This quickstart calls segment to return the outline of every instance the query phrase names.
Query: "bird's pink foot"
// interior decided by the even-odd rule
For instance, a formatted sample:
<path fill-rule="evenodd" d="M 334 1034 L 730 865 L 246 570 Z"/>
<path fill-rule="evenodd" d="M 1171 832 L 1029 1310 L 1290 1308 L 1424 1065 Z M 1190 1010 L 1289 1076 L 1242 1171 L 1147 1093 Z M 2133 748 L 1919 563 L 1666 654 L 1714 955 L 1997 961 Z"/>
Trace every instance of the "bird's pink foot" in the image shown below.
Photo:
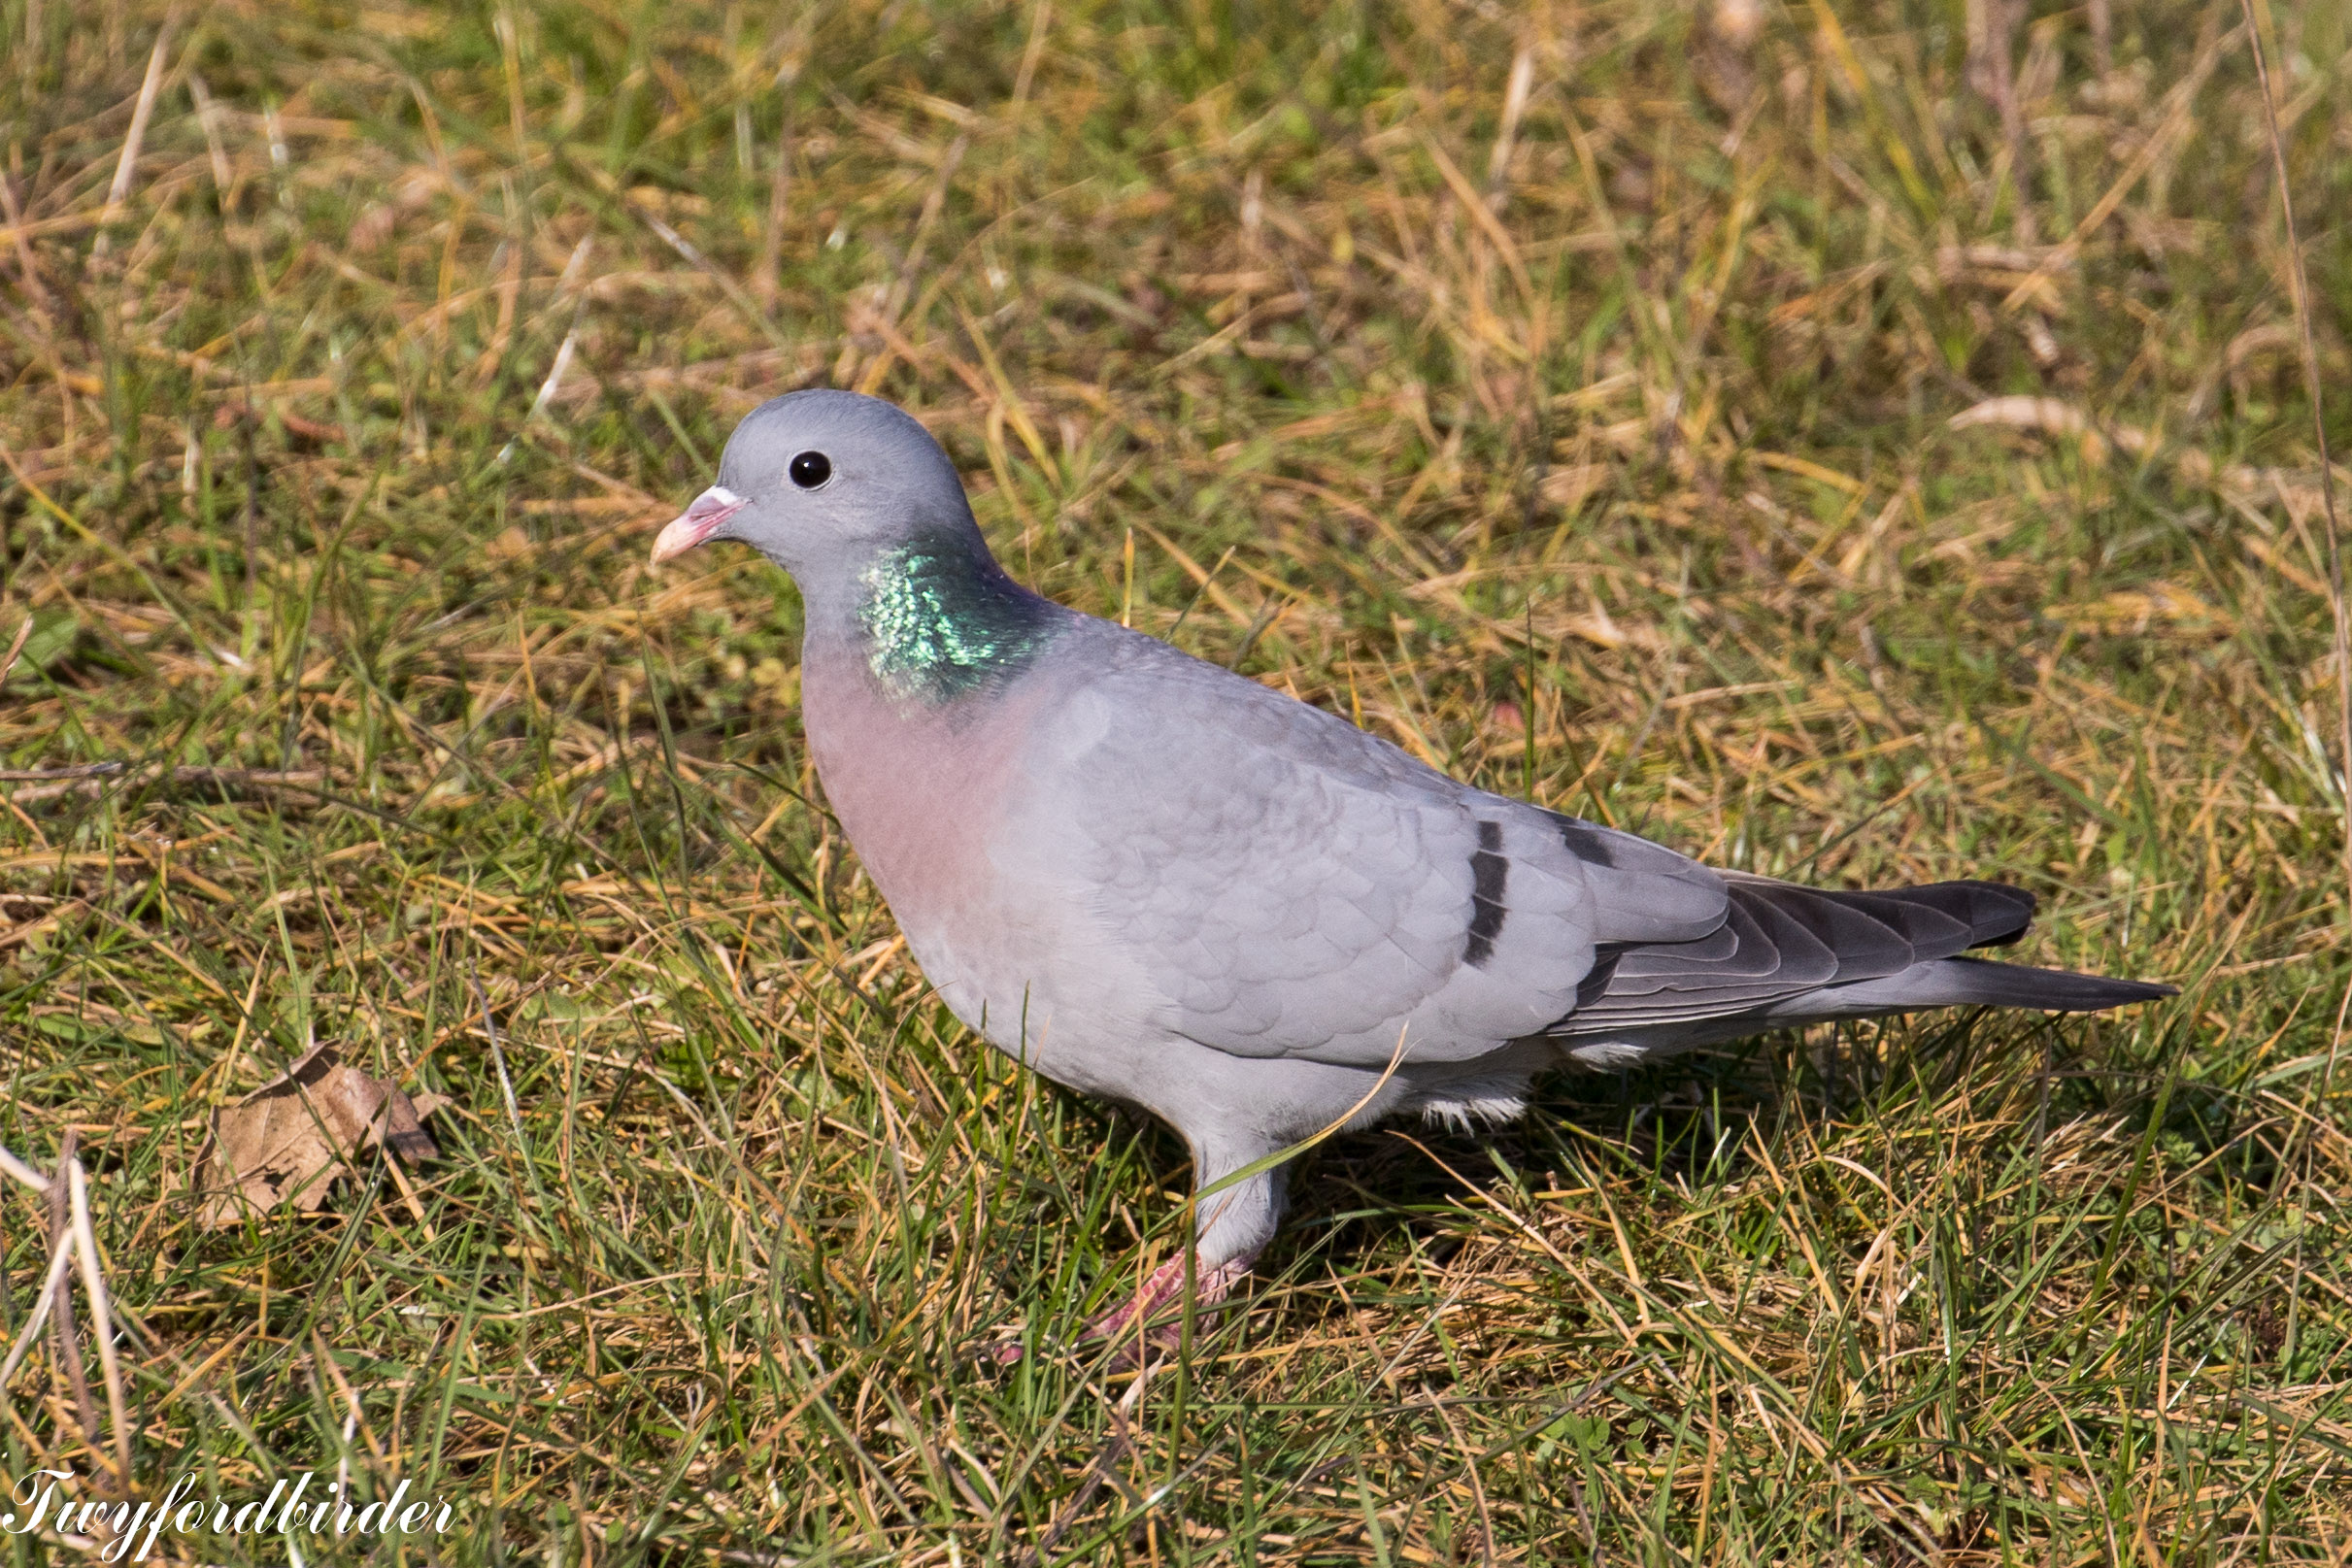
<path fill-rule="evenodd" d="M 1183 1296 L 1187 1259 L 1180 1255 L 1159 1266 L 1128 1300 L 1091 1322 L 1079 1335 L 1080 1343 L 1118 1340 L 1126 1342 L 1113 1360 L 1115 1366 L 1132 1366 L 1146 1351 L 1172 1349 L 1182 1343 L 1182 1318 L 1171 1315 Z M 1246 1276 L 1256 1255 L 1254 1251 L 1195 1274 L 1196 1319 L 1203 1327 L 1213 1319 L 1213 1310 L 1228 1296 L 1236 1283 Z M 1008 1342 L 983 1348 L 977 1354 L 986 1363 L 1001 1366 L 1017 1365 L 1026 1355 L 1022 1344 Z"/>
<path fill-rule="evenodd" d="M 1130 1299 L 1089 1324 L 1080 1337 L 1088 1342 L 1107 1339 L 1126 1342 L 1118 1358 L 1119 1364 L 1131 1364 L 1147 1349 L 1172 1349 L 1182 1341 L 1183 1325 L 1180 1317 L 1157 1323 L 1181 1304 L 1189 1260 L 1180 1254 L 1155 1269 Z M 1212 1309 L 1224 1300 L 1248 1270 L 1253 1257 L 1243 1255 L 1194 1274 L 1194 1300 L 1200 1320 L 1205 1324 Z"/>

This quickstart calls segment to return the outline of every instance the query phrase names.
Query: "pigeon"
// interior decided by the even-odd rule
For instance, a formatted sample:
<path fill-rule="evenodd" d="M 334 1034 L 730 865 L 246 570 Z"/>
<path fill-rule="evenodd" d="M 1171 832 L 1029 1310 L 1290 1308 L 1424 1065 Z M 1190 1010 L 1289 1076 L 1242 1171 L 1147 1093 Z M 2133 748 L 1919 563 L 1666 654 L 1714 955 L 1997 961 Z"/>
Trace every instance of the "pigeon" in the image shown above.
<path fill-rule="evenodd" d="M 1057 604 L 1017 583 L 991 556 L 952 461 L 921 423 L 891 403 L 843 390 L 802 390 L 763 403 L 729 438 L 716 482 L 657 535 L 655 564 L 718 539 L 751 545 L 792 577 L 805 604 L 801 700 L 808 746 L 826 797 L 931 987 L 976 1035 L 1062 1086 L 1149 1111 L 1187 1140 L 1196 1190 L 1193 1240 L 1088 1334 L 1164 1340 L 1190 1279 L 1196 1312 L 1225 1299 L 1274 1233 L 1285 1205 L 1285 1151 L 1400 1113 L 1463 1126 L 1500 1124 L 1522 1114 L 1532 1079 L 1561 1065 L 1609 1069 L 1777 1029 L 1964 1005 L 2093 1013 L 2174 994 L 2167 985 L 1992 962 L 1969 953 L 2018 941 L 2035 909 L 2032 893 L 1981 880 L 1847 892 L 1709 867 L 1638 836 L 1468 786 L 1336 716 L 1135 631 Z"/>

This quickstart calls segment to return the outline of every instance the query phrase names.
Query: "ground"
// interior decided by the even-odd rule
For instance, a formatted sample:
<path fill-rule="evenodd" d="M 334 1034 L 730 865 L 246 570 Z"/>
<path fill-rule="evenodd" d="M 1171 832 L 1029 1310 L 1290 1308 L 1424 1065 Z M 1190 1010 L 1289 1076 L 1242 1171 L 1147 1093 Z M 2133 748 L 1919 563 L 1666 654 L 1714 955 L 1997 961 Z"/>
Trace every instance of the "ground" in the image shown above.
<path fill-rule="evenodd" d="M 0 702 L 0 1145 L 45 1174 L 73 1136 L 120 1344 L 111 1394 L 81 1292 L 71 1354 L 40 1340 L 7 1383 L 6 1464 L 74 1470 L 80 1496 L 162 1492 L 179 1475 L 233 1503 L 305 1471 L 453 1499 L 448 1534 L 385 1542 L 382 1561 L 845 1563 L 2341 1562 L 2350 1551 L 2343 715 L 2306 348 L 2346 442 L 2352 143 L 2343 10 L 2257 0 L 1555 3 L 814 0 L 804 7 L 0 0 L 0 643 L 32 622 Z M 780 573 L 723 548 L 649 569 L 652 532 L 708 482 L 731 422 L 767 395 L 815 384 L 871 389 L 916 409 L 965 471 L 984 528 L 1025 581 L 1340 712 L 1450 771 L 1743 868 L 1843 884 L 1990 875 L 2044 900 L 2026 959 L 2177 982 L 2178 999 L 2095 1019 L 1948 1016 L 1779 1036 L 1625 1076 L 1564 1078 L 1495 1137 L 1401 1127 L 1332 1139 L 1298 1173 L 1294 1218 L 1238 1310 L 1140 1383 L 1066 1336 L 1173 1251 L 1190 1175 L 1176 1140 L 993 1058 L 935 1004 L 823 807 L 795 719 L 797 600 Z M 439 1157 L 411 1169 L 372 1151 L 315 1201 L 203 1229 L 193 1178 L 211 1119 L 317 1045 L 421 1100 Z M 17 1341 L 52 1251 L 40 1195 L 0 1190 L 0 1329 Z M 276 1542 L 166 1533 L 158 1558 L 286 1562 Z M 2276 120 L 2312 287 L 2300 312 L 2271 123 Z"/>

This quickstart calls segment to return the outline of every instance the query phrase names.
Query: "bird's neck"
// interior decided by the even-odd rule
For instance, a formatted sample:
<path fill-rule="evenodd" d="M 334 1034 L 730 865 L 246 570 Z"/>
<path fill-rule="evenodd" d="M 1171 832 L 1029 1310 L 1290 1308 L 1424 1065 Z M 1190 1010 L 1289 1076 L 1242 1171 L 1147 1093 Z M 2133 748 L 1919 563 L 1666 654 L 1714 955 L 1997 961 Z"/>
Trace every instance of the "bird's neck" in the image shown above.
<path fill-rule="evenodd" d="M 999 568 L 977 538 L 941 530 L 882 548 L 857 574 L 852 598 L 855 640 L 873 678 L 892 699 L 936 707 L 1001 685 L 1025 668 L 1054 637 L 1059 617 L 1054 605 L 1021 586 Z"/>

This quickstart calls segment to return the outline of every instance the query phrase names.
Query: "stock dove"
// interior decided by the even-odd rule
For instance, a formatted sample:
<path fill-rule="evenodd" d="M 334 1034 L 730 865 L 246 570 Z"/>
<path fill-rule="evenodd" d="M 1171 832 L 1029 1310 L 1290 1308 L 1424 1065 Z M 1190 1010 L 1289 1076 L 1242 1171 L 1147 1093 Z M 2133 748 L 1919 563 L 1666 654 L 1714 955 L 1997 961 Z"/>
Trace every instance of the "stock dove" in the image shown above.
<path fill-rule="evenodd" d="M 1409 1112 L 1458 1123 L 1499 1123 L 1519 1114 L 1531 1078 L 1563 1063 L 1604 1068 L 1779 1028 L 1964 1004 L 2092 1012 L 2166 996 L 2171 987 L 1962 957 L 2022 936 L 2034 907 L 2026 891 L 1973 880 L 1860 893 L 1818 889 L 1705 866 L 1644 839 L 1462 784 L 1336 717 L 1140 634 L 1046 600 L 1012 580 L 990 554 L 953 464 L 919 422 L 887 401 L 814 389 L 773 399 L 747 417 L 726 446 L 717 483 L 657 536 L 655 563 L 716 539 L 750 544 L 792 576 L 805 601 L 802 697 L 807 740 L 828 799 L 929 983 L 974 1032 L 1064 1086 L 1148 1109 L 1188 1140 L 1197 1192 L 1193 1275 L 1202 1307 L 1225 1297 L 1273 1233 L 1285 1200 L 1279 1151 L 1327 1129 Z M 1183 1292 L 1181 1255 L 1092 1331 L 1132 1335 Z"/>

